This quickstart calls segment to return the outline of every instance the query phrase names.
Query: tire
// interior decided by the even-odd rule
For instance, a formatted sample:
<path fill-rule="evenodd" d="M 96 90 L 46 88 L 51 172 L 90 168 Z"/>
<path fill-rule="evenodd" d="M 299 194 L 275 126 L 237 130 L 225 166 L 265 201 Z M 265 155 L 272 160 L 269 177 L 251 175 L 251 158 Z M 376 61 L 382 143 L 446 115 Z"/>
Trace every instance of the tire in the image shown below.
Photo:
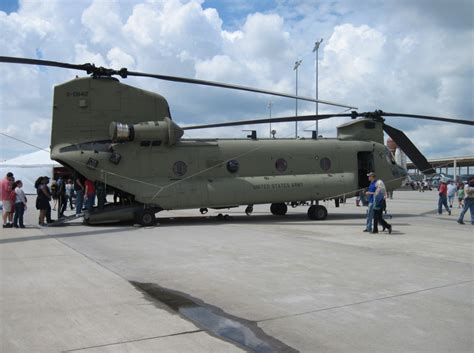
<path fill-rule="evenodd" d="M 312 220 L 324 220 L 327 218 L 327 214 L 328 214 L 327 210 L 324 206 L 320 205 L 312 205 L 314 206 L 310 206 L 307 213 L 309 219 L 310 218 Z"/>
<path fill-rule="evenodd" d="M 149 210 L 144 210 L 137 213 L 136 220 L 140 225 L 145 226 L 154 226 L 156 223 L 156 219 L 155 214 L 153 211 Z"/>
<path fill-rule="evenodd" d="M 273 215 L 282 216 L 286 215 L 288 208 L 286 204 L 284 203 L 274 203 L 272 204 L 271 205 L 270 210 Z"/>

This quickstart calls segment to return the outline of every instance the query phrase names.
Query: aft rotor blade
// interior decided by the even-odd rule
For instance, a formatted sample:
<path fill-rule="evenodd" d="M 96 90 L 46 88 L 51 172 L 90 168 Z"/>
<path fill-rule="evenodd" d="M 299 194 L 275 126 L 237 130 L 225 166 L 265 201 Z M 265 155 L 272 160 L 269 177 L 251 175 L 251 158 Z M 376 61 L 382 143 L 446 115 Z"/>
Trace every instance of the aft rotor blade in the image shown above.
<path fill-rule="evenodd" d="M 164 75 L 155 74 L 151 74 L 136 72 L 129 71 L 126 73 L 130 76 L 149 77 L 164 80 L 176 82 L 187 83 L 210 86 L 218 87 L 222 88 L 238 90 L 271 95 L 302 100 L 307 101 L 336 106 L 352 109 L 358 109 L 355 107 L 347 105 L 313 98 L 309 97 L 300 96 L 272 91 L 254 88 L 246 86 L 236 85 L 204 80 L 181 77 Z"/>
<path fill-rule="evenodd" d="M 434 116 L 416 115 L 412 114 L 390 113 L 382 112 L 381 115 L 387 117 L 403 117 L 429 120 L 446 122 L 453 123 L 468 125 L 474 125 L 474 121 L 473 120 L 453 119 Z"/>
<path fill-rule="evenodd" d="M 250 87 L 197 79 L 182 77 L 129 71 L 125 68 L 117 70 L 99 67 L 89 63 L 80 65 L 37 59 L 22 58 L 12 57 L 0 56 L 0 62 L 23 64 L 48 66 L 71 69 L 82 70 L 97 76 L 105 76 L 118 75 L 125 79 L 127 76 L 146 77 L 169 81 L 194 84 L 224 88 L 265 94 L 301 100 L 342 107 L 352 109 L 358 109 L 355 107 L 338 103 L 307 97 L 266 90 Z"/>
<path fill-rule="evenodd" d="M 0 56 L 0 62 L 12 63 L 47 66 L 56 67 L 79 70 L 88 71 L 88 68 L 91 67 L 91 64 L 83 64 L 79 65 L 60 62 L 52 61 L 37 59 L 22 58 L 12 57 Z"/>
<path fill-rule="evenodd" d="M 183 130 L 202 129 L 209 128 L 222 127 L 259 124 L 270 123 L 292 122 L 299 121 L 309 121 L 322 120 L 331 118 L 336 117 L 350 117 L 354 115 L 347 113 L 344 114 L 335 114 L 315 115 L 293 116 L 274 118 L 270 118 L 249 120 L 245 120 L 229 122 L 201 125 L 182 127 Z"/>
<path fill-rule="evenodd" d="M 433 174 L 436 172 L 426 158 L 403 132 L 391 126 L 384 124 L 383 127 L 384 130 L 393 140 L 410 159 L 415 165 L 419 170 L 425 174 Z"/>

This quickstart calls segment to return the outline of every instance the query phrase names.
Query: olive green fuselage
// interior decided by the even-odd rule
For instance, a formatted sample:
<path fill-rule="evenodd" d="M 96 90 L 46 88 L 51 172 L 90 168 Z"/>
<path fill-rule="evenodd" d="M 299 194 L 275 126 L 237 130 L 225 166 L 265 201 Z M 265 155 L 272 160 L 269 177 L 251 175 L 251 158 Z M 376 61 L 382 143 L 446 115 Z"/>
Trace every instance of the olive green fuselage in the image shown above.
<path fill-rule="evenodd" d="M 378 143 L 361 141 L 343 141 L 336 139 L 320 139 L 316 140 L 182 140 L 174 146 L 143 146 L 138 141 L 112 145 L 113 153 L 120 156 L 119 164 L 111 163 L 111 150 L 100 151 L 100 148 L 60 152 L 61 146 L 56 146 L 52 152 L 52 157 L 72 167 L 87 178 L 100 181 L 134 195 L 137 201 L 167 209 L 214 207 L 295 201 L 320 200 L 353 197 L 365 182 L 365 173 L 372 170 L 385 181 L 389 190 L 401 186 L 400 169 L 388 159 L 386 147 Z M 359 152 L 366 152 L 373 157 L 371 170 L 360 170 Z"/>

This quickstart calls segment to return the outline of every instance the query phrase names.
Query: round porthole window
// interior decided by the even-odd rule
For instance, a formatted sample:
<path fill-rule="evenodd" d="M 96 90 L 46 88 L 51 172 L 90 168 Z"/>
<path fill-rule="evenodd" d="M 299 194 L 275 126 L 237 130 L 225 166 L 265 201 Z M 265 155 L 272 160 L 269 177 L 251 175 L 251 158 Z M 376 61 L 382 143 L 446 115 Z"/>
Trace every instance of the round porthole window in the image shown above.
<path fill-rule="evenodd" d="M 187 166 L 185 162 L 181 161 L 178 161 L 174 163 L 173 168 L 173 173 L 177 176 L 183 176 L 187 171 Z"/>
<path fill-rule="evenodd" d="M 239 162 L 236 160 L 229 160 L 227 163 L 227 170 L 231 173 L 236 173 L 239 169 Z"/>
<path fill-rule="evenodd" d="M 320 165 L 322 170 L 327 171 L 331 168 L 331 160 L 329 158 L 325 157 L 320 160 Z"/>
<path fill-rule="evenodd" d="M 279 158 L 275 163 L 275 169 L 276 167 L 277 171 L 282 172 L 286 171 L 287 167 L 287 161 L 285 159 L 281 158 Z"/>

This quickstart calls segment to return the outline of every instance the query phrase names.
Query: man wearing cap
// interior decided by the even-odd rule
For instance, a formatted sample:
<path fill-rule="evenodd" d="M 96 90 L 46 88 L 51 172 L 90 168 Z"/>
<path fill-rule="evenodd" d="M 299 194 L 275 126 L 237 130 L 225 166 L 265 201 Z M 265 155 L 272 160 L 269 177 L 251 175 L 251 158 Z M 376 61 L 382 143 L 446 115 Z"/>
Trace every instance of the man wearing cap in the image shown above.
<path fill-rule="evenodd" d="M 442 179 L 441 184 L 439 188 L 439 192 L 438 209 L 438 214 L 441 215 L 442 213 L 442 207 L 444 206 L 449 215 L 451 215 L 451 211 L 449 207 L 448 208 L 447 197 L 447 184 L 446 180 Z"/>
<path fill-rule="evenodd" d="M 13 204 L 12 206 L 10 195 L 11 195 L 13 180 L 14 182 L 14 176 L 12 172 L 8 172 L 5 178 L 0 181 L 0 185 L 1 197 L 3 208 L 2 216 L 3 220 L 3 228 L 8 228 L 12 227 L 12 210 Z"/>
<path fill-rule="evenodd" d="M 373 172 L 371 172 L 367 174 L 368 180 L 369 178 L 370 184 L 368 190 L 365 194 L 367 195 L 368 199 L 368 206 L 366 223 L 366 227 L 364 231 L 365 232 L 370 232 L 371 234 L 372 230 L 373 226 L 372 227 L 374 212 L 374 195 L 377 188 L 376 185 L 376 174 Z"/>

